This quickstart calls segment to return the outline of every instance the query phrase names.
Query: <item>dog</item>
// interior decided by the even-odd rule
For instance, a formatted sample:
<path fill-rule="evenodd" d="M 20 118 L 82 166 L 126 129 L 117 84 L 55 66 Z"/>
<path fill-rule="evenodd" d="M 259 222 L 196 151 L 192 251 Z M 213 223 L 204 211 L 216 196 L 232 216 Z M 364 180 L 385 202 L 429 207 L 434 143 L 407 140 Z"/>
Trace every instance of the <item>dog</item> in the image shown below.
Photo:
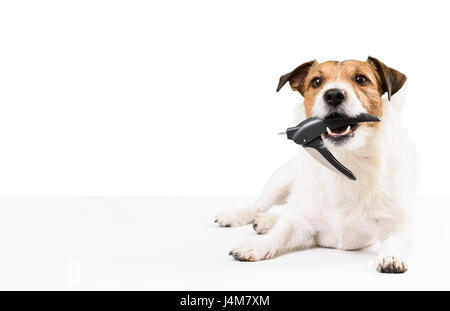
<path fill-rule="evenodd" d="M 325 146 L 348 168 L 355 173 L 357 180 L 353 181 L 322 166 L 303 150 L 297 155 L 275 171 L 266 184 L 259 198 L 247 207 L 226 210 L 216 215 L 216 222 L 224 228 L 252 224 L 257 233 L 266 235 L 254 241 L 244 243 L 232 249 L 229 254 L 237 260 L 246 261 L 257 261 L 272 258 L 281 253 L 314 247 L 324 247 L 345 250 L 359 250 L 379 241 L 380 247 L 375 263 L 377 271 L 385 273 L 402 273 L 407 270 L 406 257 L 411 243 L 408 210 L 417 188 L 419 166 L 417 153 L 401 122 L 404 87 L 407 77 L 400 72 L 387 66 L 376 58 L 369 57 L 364 61 L 355 60 L 318 62 L 314 60 L 300 65 L 291 72 L 280 77 L 277 92 L 287 83 L 303 96 L 302 118 L 319 117 L 355 116 L 361 113 L 368 113 L 379 117 L 382 122 L 370 122 L 333 130 L 322 136 Z M 273 205 L 285 204 L 282 215 L 266 213 Z"/>

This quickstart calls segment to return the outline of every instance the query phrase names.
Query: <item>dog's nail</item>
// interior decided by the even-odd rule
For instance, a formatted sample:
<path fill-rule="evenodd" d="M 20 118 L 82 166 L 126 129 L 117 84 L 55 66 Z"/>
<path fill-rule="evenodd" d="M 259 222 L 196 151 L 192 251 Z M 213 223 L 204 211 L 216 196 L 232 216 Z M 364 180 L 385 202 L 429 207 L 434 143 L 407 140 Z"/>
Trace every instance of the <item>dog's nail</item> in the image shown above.
<path fill-rule="evenodd" d="M 231 224 L 226 224 L 225 227 L 231 227 Z"/>
<path fill-rule="evenodd" d="M 219 221 L 216 219 L 213 221 L 216 223 Z"/>
<path fill-rule="evenodd" d="M 256 230 L 257 225 L 258 226 L 255 222 L 253 225 L 254 230 L 255 228 Z"/>

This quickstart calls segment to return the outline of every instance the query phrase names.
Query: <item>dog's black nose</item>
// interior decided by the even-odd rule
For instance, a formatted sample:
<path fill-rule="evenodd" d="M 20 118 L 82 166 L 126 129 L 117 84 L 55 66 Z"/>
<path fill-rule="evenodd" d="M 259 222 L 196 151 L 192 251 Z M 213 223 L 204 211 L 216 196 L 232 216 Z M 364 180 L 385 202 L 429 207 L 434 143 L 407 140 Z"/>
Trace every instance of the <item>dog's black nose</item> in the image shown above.
<path fill-rule="evenodd" d="M 325 102 L 330 105 L 334 106 L 338 106 L 339 105 L 343 102 L 345 101 L 346 97 L 343 91 L 339 89 L 335 88 L 336 89 L 331 89 L 325 92 L 324 97 Z"/>

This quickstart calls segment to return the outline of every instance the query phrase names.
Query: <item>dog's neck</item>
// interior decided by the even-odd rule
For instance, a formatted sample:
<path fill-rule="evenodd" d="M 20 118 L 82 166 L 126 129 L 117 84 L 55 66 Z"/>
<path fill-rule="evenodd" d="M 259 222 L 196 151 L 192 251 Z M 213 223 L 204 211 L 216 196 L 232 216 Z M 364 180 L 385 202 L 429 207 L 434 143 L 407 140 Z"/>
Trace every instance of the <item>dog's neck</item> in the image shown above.
<path fill-rule="evenodd" d="M 369 137 L 364 145 L 360 147 L 352 149 L 348 149 L 339 147 L 334 148 L 332 146 L 329 150 L 342 164 L 354 173 L 356 177 L 360 180 L 367 176 L 378 176 L 378 174 L 374 174 L 375 171 L 379 171 L 383 167 L 381 162 L 384 160 L 380 157 L 382 145 L 378 142 L 382 139 L 383 131 L 379 130 Z"/>

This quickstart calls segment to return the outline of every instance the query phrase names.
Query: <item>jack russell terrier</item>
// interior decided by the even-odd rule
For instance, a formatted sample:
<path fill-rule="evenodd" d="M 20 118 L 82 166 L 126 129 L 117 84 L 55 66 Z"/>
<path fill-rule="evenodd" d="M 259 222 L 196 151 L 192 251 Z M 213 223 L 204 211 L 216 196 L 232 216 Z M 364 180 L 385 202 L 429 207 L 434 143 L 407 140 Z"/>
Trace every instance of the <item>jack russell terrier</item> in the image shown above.
<path fill-rule="evenodd" d="M 300 118 L 320 117 L 325 118 L 344 116 L 351 117 L 365 112 L 379 117 L 382 122 L 361 123 L 355 126 L 332 130 L 322 136 L 325 146 L 347 167 L 359 178 L 353 181 L 322 166 L 303 150 L 296 156 L 278 168 L 266 184 L 259 198 L 246 208 L 230 209 L 216 215 L 216 221 L 220 226 L 229 227 L 240 226 L 252 223 L 256 232 L 265 236 L 254 241 L 241 244 L 230 251 L 230 255 L 240 261 L 256 261 L 272 258 L 278 254 L 290 251 L 320 246 L 345 250 L 363 249 L 378 240 L 381 244 L 375 265 L 378 272 L 391 273 L 401 273 L 407 270 L 405 259 L 409 245 L 408 218 L 407 211 L 417 187 L 418 158 L 414 147 L 401 124 L 401 114 L 406 76 L 376 59 L 371 57 L 364 61 L 348 60 L 343 62 L 331 61 L 320 63 L 313 61 L 302 64 L 291 72 L 280 77 L 277 92 L 288 82 L 293 90 L 299 92 L 304 98 Z M 272 206 L 285 203 L 284 212 L 280 215 L 266 213 Z"/>

